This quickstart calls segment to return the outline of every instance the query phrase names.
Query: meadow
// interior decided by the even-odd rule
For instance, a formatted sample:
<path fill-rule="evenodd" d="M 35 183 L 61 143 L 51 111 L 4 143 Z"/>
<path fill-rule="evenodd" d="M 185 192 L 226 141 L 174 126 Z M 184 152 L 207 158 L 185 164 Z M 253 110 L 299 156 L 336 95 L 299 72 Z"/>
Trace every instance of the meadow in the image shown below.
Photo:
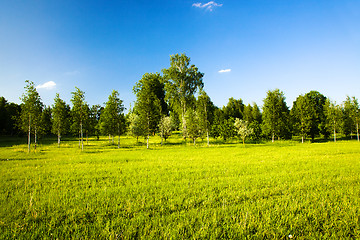
<path fill-rule="evenodd" d="M 219 239 L 317 239 L 321 238 L 340 239 L 360 239 L 360 144 L 356 141 L 345 141 L 322 143 L 301 143 L 294 141 L 282 141 L 243 145 L 233 142 L 219 145 L 214 139 L 210 147 L 200 140 L 196 146 L 181 143 L 180 138 L 171 137 L 165 145 L 161 146 L 157 137 L 152 138 L 151 149 L 147 150 L 143 142 L 136 144 L 134 138 L 126 137 L 121 138 L 121 148 L 110 144 L 104 136 L 100 141 L 90 140 L 81 153 L 76 139 L 68 139 L 58 148 L 55 140 L 41 143 L 35 152 L 27 153 L 27 145 L 4 139 L 0 140 L 0 239 L 7 239 Z"/>

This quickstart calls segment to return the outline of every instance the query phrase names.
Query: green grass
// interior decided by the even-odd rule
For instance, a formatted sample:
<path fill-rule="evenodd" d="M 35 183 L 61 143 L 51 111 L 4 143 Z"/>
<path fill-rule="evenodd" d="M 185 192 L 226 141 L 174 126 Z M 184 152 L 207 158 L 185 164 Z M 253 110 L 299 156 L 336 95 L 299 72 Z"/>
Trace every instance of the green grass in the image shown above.
<path fill-rule="evenodd" d="M 192 144 L 180 144 L 179 138 L 174 137 L 164 146 L 159 145 L 160 140 L 155 136 L 149 151 L 143 143 L 138 143 L 132 138 L 121 138 L 122 149 L 118 149 L 104 138 L 99 141 L 91 140 L 82 153 L 78 148 L 78 142 L 67 139 L 60 148 L 48 142 L 39 146 L 36 152 L 27 153 L 27 144 L 9 144 L 0 148 L 0 239 L 131 239 L 135 238 L 150 239 L 212 239 L 216 238 L 249 239 L 269 238 L 274 239 L 289 239 L 289 234 L 295 239 L 344 238 L 353 239 L 360 238 L 360 144 L 355 141 L 344 141 L 333 143 L 302 144 L 290 141 L 271 143 L 241 145 L 234 142 L 229 144 L 214 144 L 209 148 L 200 140 L 195 148 Z"/>

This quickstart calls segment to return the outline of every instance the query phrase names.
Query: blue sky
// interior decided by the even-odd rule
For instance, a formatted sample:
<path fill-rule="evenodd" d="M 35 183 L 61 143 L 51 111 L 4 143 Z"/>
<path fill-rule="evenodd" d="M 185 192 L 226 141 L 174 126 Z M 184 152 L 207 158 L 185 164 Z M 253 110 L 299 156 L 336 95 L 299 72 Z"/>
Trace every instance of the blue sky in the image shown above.
<path fill-rule="evenodd" d="M 33 81 L 38 86 L 45 84 L 49 87 L 37 88 L 45 105 L 51 105 L 57 91 L 68 104 L 76 85 L 85 92 L 86 101 L 90 104 L 104 104 L 113 89 L 118 90 L 127 108 L 135 99 L 131 89 L 145 72 L 161 72 L 161 69 L 169 67 L 170 54 L 186 53 L 201 72 L 205 73 L 204 79 L 205 89 L 215 104 L 220 107 L 227 104 L 229 97 L 242 98 L 245 103 L 255 102 L 261 106 L 267 91 L 278 88 L 284 92 L 290 107 L 297 96 L 313 90 L 317 90 L 340 104 L 348 95 L 360 98 L 360 0 L 335 0 L 288 0 L 190 1 L 186 0 L 148 1 L 104 1 L 42 0 L 26 1 L 13 0 L 0 2 L 0 96 L 4 96 L 8 101 L 20 103 L 19 97 L 23 94 L 26 79 Z"/>

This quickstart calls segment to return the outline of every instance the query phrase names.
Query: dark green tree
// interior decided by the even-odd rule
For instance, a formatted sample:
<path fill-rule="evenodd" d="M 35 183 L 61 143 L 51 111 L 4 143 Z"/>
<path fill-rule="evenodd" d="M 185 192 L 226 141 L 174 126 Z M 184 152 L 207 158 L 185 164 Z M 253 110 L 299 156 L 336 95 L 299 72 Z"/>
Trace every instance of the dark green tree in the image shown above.
<path fill-rule="evenodd" d="M 43 104 L 33 82 L 28 80 L 26 80 L 25 92 L 20 99 L 23 102 L 22 107 L 19 125 L 22 130 L 23 131 L 28 134 L 28 152 L 30 152 L 31 137 L 31 133 L 33 132 L 35 141 L 34 140 L 36 150 L 37 138 L 37 132 L 41 123 L 41 115 L 43 108 Z"/>
<path fill-rule="evenodd" d="M 209 147 L 209 141 L 210 123 L 212 122 L 212 118 L 214 106 L 210 98 L 206 93 L 204 90 L 200 90 L 200 91 L 197 102 L 196 110 L 199 122 L 200 132 L 200 137 L 206 135 L 207 140 L 207 144 Z"/>
<path fill-rule="evenodd" d="M 359 107 L 358 100 L 354 97 L 350 98 L 348 95 L 347 97 L 343 104 L 344 108 L 343 109 L 343 126 L 342 124 L 343 133 L 347 136 L 351 136 L 352 138 L 352 134 L 356 132 L 358 136 L 358 117 Z"/>
<path fill-rule="evenodd" d="M 72 97 L 71 101 L 73 105 L 72 109 L 71 110 L 72 119 L 73 123 L 72 122 L 72 127 L 75 131 L 79 133 L 79 147 L 80 145 L 82 152 L 83 150 L 83 126 L 86 121 L 87 121 L 88 117 L 88 107 L 86 102 L 85 101 L 85 93 L 79 89 L 80 88 L 75 87 L 75 92 L 72 92 Z"/>
<path fill-rule="evenodd" d="M 313 142 L 315 138 L 315 137 L 321 134 L 326 138 L 329 136 L 329 132 L 327 130 L 325 126 L 325 121 L 326 119 L 324 113 L 324 107 L 326 99 L 326 97 L 317 91 L 309 91 L 311 92 L 305 94 L 304 97 L 310 102 L 311 108 L 313 113 L 311 121 L 311 127 L 309 132 L 309 134 Z"/>
<path fill-rule="evenodd" d="M 198 89 L 203 89 L 203 83 L 202 79 L 204 75 L 203 73 L 199 72 L 198 68 L 194 65 L 190 65 L 190 58 L 183 54 L 176 54 L 171 56 L 170 57 L 170 67 L 167 69 L 163 69 L 164 76 L 166 80 L 165 88 L 166 90 L 166 98 L 170 103 L 173 110 L 178 111 L 178 114 L 181 118 L 182 126 L 182 130 L 184 138 L 187 136 L 186 113 L 190 106 L 194 100 L 194 95 Z"/>
<path fill-rule="evenodd" d="M 143 127 L 143 133 L 147 140 L 147 148 L 149 148 L 149 136 L 154 135 L 157 129 L 162 114 L 161 100 L 159 99 L 153 86 L 160 82 L 162 78 L 161 78 L 160 74 L 156 73 L 146 73 L 138 83 L 134 86 L 133 91 L 137 98 L 135 105 L 134 111 L 139 117 L 140 122 Z"/>
<path fill-rule="evenodd" d="M 60 147 L 61 137 L 62 135 L 67 133 L 70 125 L 69 118 L 69 107 L 65 102 L 65 101 L 61 99 L 58 93 L 57 92 L 54 102 L 52 110 L 52 133 L 57 135 L 58 141 L 58 147 Z"/>
<path fill-rule="evenodd" d="M 302 95 L 301 95 L 297 97 L 296 101 L 294 101 L 293 106 L 290 112 L 291 117 L 293 122 L 293 130 L 295 134 L 299 135 L 302 139 L 303 144 L 304 140 L 310 133 L 313 122 L 313 119 L 315 119 L 315 113 L 316 115 L 315 109 L 312 104 L 309 98 L 306 97 Z"/>
<path fill-rule="evenodd" d="M 267 96 L 264 100 L 263 111 L 263 125 L 262 123 L 263 133 L 266 135 L 271 136 L 272 142 L 274 142 L 275 137 L 281 138 L 282 137 L 286 137 L 290 134 L 288 121 L 289 115 L 289 111 L 285 101 L 285 97 L 282 91 L 276 89 L 273 91 L 268 91 Z"/>
<path fill-rule="evenodd" d="M 120 135 L 124 133 L 125 131 L 125 118 L 123 113 L 124 109 L 123 102 L 124 101 L 120 100 L 118 92 L 114 89 L 111 95 L 110 95 L 103 111 L 101 115 L 102 122 L 104 126 L 106 133 L 113 136 L 118 134 L 118 148 L 120 148 Z"/>
<path fill-rule="evenodd" d="M 227 119 L 231 118 L 236 119 L 236 118 L 243 119 L 243 113 L 245 106 L 243 103 L 242 99 L 237 100 L 233 98 L 229 98 L 229 101 L 225 107 L 223 108 L 224 116 Z"/>

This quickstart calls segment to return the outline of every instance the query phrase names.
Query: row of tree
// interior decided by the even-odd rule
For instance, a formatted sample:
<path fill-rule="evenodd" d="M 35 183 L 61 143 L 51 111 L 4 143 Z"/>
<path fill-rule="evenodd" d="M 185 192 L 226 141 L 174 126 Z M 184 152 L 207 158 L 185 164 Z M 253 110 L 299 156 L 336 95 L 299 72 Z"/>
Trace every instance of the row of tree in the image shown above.
<path fill-rule="evenodd" d="M 230 98 L 228 104 L 222 108 L 216 107 L 204 90 L 203 75 L 196 66 L 190 64 L 190 58 L 183 54 L 177 54 L 170 57 L 170 67 L 162 70 L 162 74 L 158 73 L 145 73 L 132 89 L 137 98 L 134 106 L 125 116 L 123 102 L 119 97 L 119 93 L 114 89 L 104 107 L 99 105 L 89 106 L 85 100 L 85 93 L 77 88 L 72 92 L 71 107 L 57 94 L 51 107 L 44 106 L 33 82 L 26 80 L 25 92 L 21 98 L 22 104 L 9 103 L 1 96 L 0 101 L 0 131 L 2 135 L 16 135 L 22 132 L 28 135 L 28 150 L 30 151 L 31 136 L 34 136 L 35 149 L 38 136 L 53 134 L 57 135 L 59 147 L 62 135 L 71 134 L 79 136 L 79 147 L 83 149 L 83 137 L 93 136 L 108 135 L 110 142 L 114 143 L 114 136 L 118 136 L 118 147 L 120 147 L 120 135 L 127 133 L 137 138 L 144 137 L 149 148 L 149 138 L 157 133 L 161 136 L 162 142 L 168 138 L 173 130 L 181 130 L 184 139 L 189 138 L 195 143 L 198 138 L 206 138 L 209 145 L 209 137 L 228 139 L 237 135 L 241 137 L 244 144 L 246 136 L 256 140 L 264 138 L 279 139 L 290 139 L 293 135 L 301 137 L 302 142 L 307 138 L 313 140 L 317 137 L 329 138 L 332 133 L 335 141 L 337 133 L 352 137 L 355 133 L 359 141 L 358 125 L 359 117 L 359 107 L 358 100 L 354 97 L 347 97 L 343 104 L 338 105 L 317 91 L 311 91 L 297 98 L 291 109 L 286 105 L 284 93 L 278 89 L 268 91 L 261 111 L 256 103 L 245 105 L 241 99 Z"/>

